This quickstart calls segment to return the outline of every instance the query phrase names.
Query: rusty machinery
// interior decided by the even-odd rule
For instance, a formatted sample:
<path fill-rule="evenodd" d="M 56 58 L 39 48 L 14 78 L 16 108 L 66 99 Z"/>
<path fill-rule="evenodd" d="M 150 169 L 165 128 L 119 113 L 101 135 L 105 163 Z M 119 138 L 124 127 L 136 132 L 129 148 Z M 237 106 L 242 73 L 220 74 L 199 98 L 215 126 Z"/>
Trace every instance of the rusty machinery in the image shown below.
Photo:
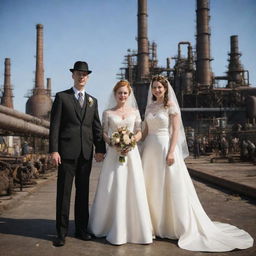
<path fill-rule="evenodd" d="M 0 194 L 4 192 L 11 193 L 13 186 L 18 184 L 22 190 L 23 185 L 31 184 L 32 180 L 33 179 L 37 178 L 39 174 L 45 173 L 49 168 L 49 160 L 47 155 L 28 155 L 20 157 L 16 157 L 0 153 Z M 23 136 L 27 138 L 42 139 L 47 139 L 49 134 L 49 122 L 45 120 L 32 116 L 4 106 L 0 105 L 0 136 L 10 136 L 14 135 L 19 136 Z"/>
<path fill-rule="evenodd" d="M 137 50 L 128 50 L 125 60 L 125 66 L 121 68 L 121 72 L 118 77 L 129 80 L 134 89 L 135 96 L 138 102 L 138 106 L 143 118 L 146 104 L 148 88 L 151 77 L 156 74 L 162 74 L 166 76 L 171 83 L 177 96 L 181 108 L 184 125 L 187 129 L 185 130 L 193 129 L 195 134 L 204 135 L 209 134 L 209 128 L 216 119 L 225 119 L 226 125 L 225 129 L 231 132 L 233 125 L 241 123 L 245 130 L 256 131 L 256 88 L 251 86 L 249 80 L 249 71 L 245 70 L 240 60 L 241 55 L 238 44 L 238 36 L 233 34 L 230 38 L 230 48 L 228 69 L 225 76 L 215 76 L 212 71 L 211 66 L 212 59 L 210 52 L 210 42 L 211 32 L 209 24 L 210 15 L 209 0 L 196 0 L 196 48 L 194 53 L 190 42 L 178 42 L 178 56 L 167 58 L 166 67 L 158 66 L 157 55 L 157 44 L 148 42 L 147 29 L 147 0 L 138 0 L 138 31 L 137 40 L 138 46 Z M 182 56 L 181 51 L 181 45 L 187 45 L 187 57 Z M 218 82 L 222 80 L 226 83 L 226 87 L 219 87 Z M 173 67 L 171 67 L 171 58 L 175 62 Z M 256 142 L 256 138 L 252 139 Z"/>
<path fill-rule="evenodd" d="M 24 187 L 36 184 L 36 179 L 43 176 L 51 171 L 54 171 L 55 169 L 50 160 L 49 155 L 43 154 L 28 154 L 25 156 L 20 157 L 4 156 L 0 156 L 0 195 L 8 194 L 8 195 L 12 194 L 13 190 L 18 190 L 22 191 Z"/>

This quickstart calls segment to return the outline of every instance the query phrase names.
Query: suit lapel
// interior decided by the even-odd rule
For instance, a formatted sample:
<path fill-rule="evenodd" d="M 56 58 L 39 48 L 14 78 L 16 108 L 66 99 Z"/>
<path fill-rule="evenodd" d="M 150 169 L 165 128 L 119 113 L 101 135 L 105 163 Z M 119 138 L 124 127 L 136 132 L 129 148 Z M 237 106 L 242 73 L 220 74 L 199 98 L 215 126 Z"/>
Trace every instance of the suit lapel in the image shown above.
<path fill-rule="evenodd" d="M 70 93 L 71 100 L 77 116 L 81 123 L 82 120 L 81 109 L 81 108 L 79 104 L 79 103 L 75 97 L 75 94 L 73 88 L 71 88 L 69 93 Z"/>
<path fill-rule="evenodd" d="M 82 122 L 83 122 L 85 118 L 88 113 L 89 107 L 88 108 L 89 101 L 87 93 L 85 93 L 85 102 L 83 112 L 82 118 Z"/>

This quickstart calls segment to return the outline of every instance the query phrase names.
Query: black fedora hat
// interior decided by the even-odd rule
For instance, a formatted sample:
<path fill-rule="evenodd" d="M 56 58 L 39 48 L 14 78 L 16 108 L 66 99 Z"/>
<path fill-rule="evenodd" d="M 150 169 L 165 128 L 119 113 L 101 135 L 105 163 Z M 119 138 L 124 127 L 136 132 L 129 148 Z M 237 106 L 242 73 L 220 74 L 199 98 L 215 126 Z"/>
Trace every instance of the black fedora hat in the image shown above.
<path fill-rule="evenodd" d="M 70 69 L 71 72 L 76 71 L 74 70 L 80 71 L 84 71 L 88 73 L 89 74 L 93 71 L 89 70 L 87 62 L 80 61 L 76 61 L 78 62 L 75 62 L 73 69 Z"/>

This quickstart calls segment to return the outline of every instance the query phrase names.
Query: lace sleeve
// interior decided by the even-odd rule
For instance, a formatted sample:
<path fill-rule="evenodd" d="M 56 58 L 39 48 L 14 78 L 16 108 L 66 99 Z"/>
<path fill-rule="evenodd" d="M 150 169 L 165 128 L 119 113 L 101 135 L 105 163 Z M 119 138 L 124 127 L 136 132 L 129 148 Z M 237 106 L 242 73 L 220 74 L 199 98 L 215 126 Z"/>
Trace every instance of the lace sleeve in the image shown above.
<path fill-rule="evenodd" d="M 149 107 L 147 106 L 145 111 L 144 118 L 145 119 L 148 114 L 149 110 Z"/>
<path fill-rule="evenodd" d="M 169 107 L 168 110 L 168 114 L 170 115 L 174 115 L 179 114 L 179 111 L 176 105 L 172 102 L 171 102 Z"/>
<path fill-rule="evenodd" d="M 141 131 L 141 119 L 140 114 L 138 110 L 137 109 L 135 113 L 136 117 L 135 121 L 134 132 L 137 133 L 139 131 Z"/>
<path fill-rule="evenodd" d="M 105 133 L 106 135 L 108 134 L 109 126 L 108 121 L 109 123 L 108 113 L 106 109 L 103 113 L 102 118 L 102 123 L 104 135 Z"/>

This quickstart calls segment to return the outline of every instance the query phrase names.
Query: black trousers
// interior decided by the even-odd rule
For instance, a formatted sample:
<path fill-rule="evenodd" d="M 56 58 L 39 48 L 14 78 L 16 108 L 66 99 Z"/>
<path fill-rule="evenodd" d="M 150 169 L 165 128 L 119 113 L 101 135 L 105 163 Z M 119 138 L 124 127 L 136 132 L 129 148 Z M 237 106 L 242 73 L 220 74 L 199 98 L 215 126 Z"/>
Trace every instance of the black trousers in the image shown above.
<path fill-rule="evenodd" d="M 81 233 L 86 232 L 88 223 L 89 213 L 88 205 L 89 201 L 89 181 L 92 164 L 92 156 L 90 160 L 85 160 L 81 154 L 79 158 L 75 160 L 71 160 L 61 159 L 62 162 L 58 169 L 57 190 L 56 213 L 56 227 L 58 236 L 62 236 L 63 237 L 67 235 L 68 231 L 69 220 L 70 202 L 72 186 L 74 177 L 75 177 L 75 185 L 76 189 L 75 198 L 75 222 L 76 232 Z"/>

